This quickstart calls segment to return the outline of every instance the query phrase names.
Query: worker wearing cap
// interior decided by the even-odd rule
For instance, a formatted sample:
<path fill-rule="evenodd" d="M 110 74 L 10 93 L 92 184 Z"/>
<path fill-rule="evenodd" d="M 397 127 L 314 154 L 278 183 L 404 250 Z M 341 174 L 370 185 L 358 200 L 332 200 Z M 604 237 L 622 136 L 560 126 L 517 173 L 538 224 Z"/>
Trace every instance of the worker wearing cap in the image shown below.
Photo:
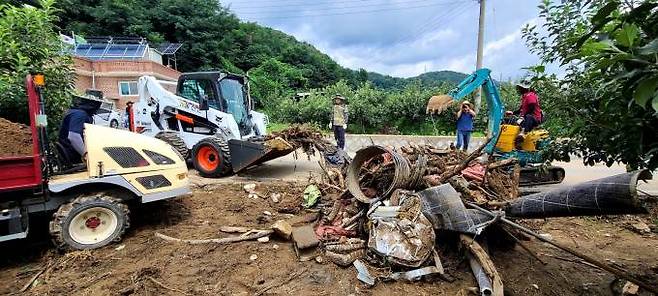
<path fill-rule="evenodd" d="M 337 144 L 339 148 L 344 150 L 345 146 L 345 131 L 347 128 L 348 116 L 348 112 L 345 98 L 340 95 L 336 95 L 333 100 L 333 109 L 332 113 L 331 124 Z"/>
<path fill-rule="evenodd" d="M 521 117 L 518 122 L 521 127 L 520 137 L 523 137 L 526 133 L 531 131 L 541 123 L 543 118 L 538 96 L 534 90 L 530 88 L 529 84 L 525 83 L 519 83 L 515 85 L 517 91 L 521 96 L 521 103 L 520 108 L 513 113 Z"/>
<path fill-rule="evenodd" d="M 461 105 L 459 110 L 457 113 L 457 140 L 456 149 L 462 149 L 467 152 L 471 134 L 474 128 L 473 125 L 473 120 L 476 114 L 471 103 L 468 101 L 464 101 Z"/>
<path fill-rule="evenodd" d="M 62 145 L 69 160 L 73 164 L 82 162 L 82 159 L 86 152 L 84 144 L 84 123 L 93 123 L 93 116 L 100 108 L 102 101 L 90 96 L 76 96 L 74 100 L 74 105 L 66 112 L 59 131 L 58 142 Z"/>

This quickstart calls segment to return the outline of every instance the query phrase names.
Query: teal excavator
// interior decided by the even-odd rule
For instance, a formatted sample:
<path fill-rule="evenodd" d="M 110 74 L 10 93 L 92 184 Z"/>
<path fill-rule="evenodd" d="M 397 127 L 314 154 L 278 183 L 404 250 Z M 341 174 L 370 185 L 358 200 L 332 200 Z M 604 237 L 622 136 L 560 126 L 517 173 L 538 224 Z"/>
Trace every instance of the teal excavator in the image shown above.
<path fill-rule="evenodd" d="M 432 96 L 427 105 L 427 114 L 434 114 L 442 112 L 453 102 L 459 102 L 482 86 L 488 107 L 488 126 L 492 139 L 482 151 L 498 159 L 516 158 L 521 166 L 520 185 L 527 186 L 545 184 L 555 184 L 563 181 L 565 174 L 564 168 L 554 166 L 545 166 L 541 151 L 550 144 L 549 133 L 545 129 L 537 128 L 525 134 L 522 142 L 517 143 L 516 139 L 521 129 L 512 115 L 507 115 L 497 87 L 490 75 L 491 69 L 483 68 L 477 70 L 462 81 L 446 95 Z"/>

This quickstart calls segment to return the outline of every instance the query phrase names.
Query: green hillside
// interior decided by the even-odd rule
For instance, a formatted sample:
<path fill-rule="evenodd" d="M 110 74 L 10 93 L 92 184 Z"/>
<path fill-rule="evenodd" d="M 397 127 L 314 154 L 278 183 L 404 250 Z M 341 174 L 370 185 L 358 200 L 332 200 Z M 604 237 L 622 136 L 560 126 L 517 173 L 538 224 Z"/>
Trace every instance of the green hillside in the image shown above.
<path fill-rule="evenodd" d="M 424 103 L 430 95 L 449 90 L 445 82 L 458 82 L 465 74 L 448 71 L 432 72 L 411 78 L 397 78 L 367 71 L 363 69 L 354 70 L 343 67 L 329 57 L 312 46 L 280 31 L 248 22 L 242 22 L 229 10 L 216 1 L 195 0 L 59 0 L 55 3 L 59 9 L 57 24 L 63 32 L 72 32 L 84 36 L 144 36 L 152 43 L 179 42 L 184 44 L 177 54 L 179 71 L 192 71 L 221 68 L 236 73 L 246 73 L 251 77 L 252 95 L 258 108 L 269 114 L 273 121 L 284 123 L 314 123 L 325 125 L 331 108 L 329 97 L 338 92 L 348 97 L 352 106 L 350 110 L 353 123 L 349 130 L 361 132 L 377 132 L 383 130 L 396 130 L 408 133 L 432 133 L 452 131 L 452 121 L 448 120 L 437 125 L 424 115 Z M 301 101 L 294 100 L 295 92 L 313 92 L 311 97 Z"/>
<path fill-rule="evenodd" d="M 453 83 L 458 83 L 465 78 L 467 74 L 451 71 L 447 71 L 436 71 L 424 73 L 414 77 L 406 78 L 393 77 L 388 75 L 384 75 L 374 72 L 368 72 L 368 81 L 372 82 L 376 87 L 389 90 L 392 89 L 400 89 L 411 83 L 418 82 L 424 86 L 435 86 L 446 82 Z"/>
<path fill-rule="evenodd" d="M 58 26 L 65 32 L 72 32 L 84 36 L 140 36 L 148 38 L 151 43 L 174 42 L 182 42 L 183 46 L 178 55 L 178 64 L 181 71 L 222 68 L 237 72 L 261 73 L 269 75 L 273 81 L 260 81 L 266 84 L 270 84 L 295 90 L 324 87 L 342 80 L 353 86 L 368 80 L 378 87 L 385 89 L 395 89 L 403 87 L 410 81 L 418 79 L 428 86 L 437 81 L 457 81 L 463 74 L 448 71 L 432 72 L 410 79 L 396 78 L 362 70 L 353 70 L 342 67 L 328 56 L 307 43 L 301 42 L 291 36 L 279 31 L 253 23 L 242 22 L 230 11 L 218 2 L 203 0 L 61 0 L 56 3 L 60 10 Z"/>

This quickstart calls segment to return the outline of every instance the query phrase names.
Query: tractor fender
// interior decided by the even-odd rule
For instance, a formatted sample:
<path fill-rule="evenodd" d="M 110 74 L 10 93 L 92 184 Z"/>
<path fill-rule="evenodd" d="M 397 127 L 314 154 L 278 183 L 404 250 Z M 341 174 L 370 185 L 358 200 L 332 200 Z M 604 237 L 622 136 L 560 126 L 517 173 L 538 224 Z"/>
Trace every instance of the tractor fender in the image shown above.
<path fill-rule="evenodd" d="M 87 187 L 92 184 L 101 185 L 110 185 L 114 187 L 122 188 L 133 193 L 136 198 L 140 200 L 141 203 L 146 203 L 190 194 L 191 190 L 187 187 L 182 187 L 170 190 L 146 194 L 142 193 L 123 177 L 119 175 L 113 175 L 111 176 L 106 176 L 98 178 L 82 179 L 69 180 L 49 183 L 48 188 L 51 193 L 61 193 L 67 190 L 82 187 Z"/>
<path fill-rule="evenodd" d="M 53 193 L 61 193 L 69 189 L 72 189 L 81 186 L 86 186 L 92 184 L 107 184 L 117 186 L 126 189 L 131 192 L 138 196 L 144 195 L 138 190 L 124 178 L 119 175 L 113 175 L 111 176 L 106 176 L 98 178 L 86 178 L 70 180 L 63 180 L 60 182 L 49 182 L 48 187 L 49 191 Z"/>

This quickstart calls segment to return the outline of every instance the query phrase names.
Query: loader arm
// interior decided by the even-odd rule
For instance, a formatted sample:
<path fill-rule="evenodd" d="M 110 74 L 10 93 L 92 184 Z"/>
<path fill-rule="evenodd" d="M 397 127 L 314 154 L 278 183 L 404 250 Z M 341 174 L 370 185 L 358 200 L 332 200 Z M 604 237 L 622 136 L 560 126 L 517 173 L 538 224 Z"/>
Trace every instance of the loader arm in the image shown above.
<path fill-rule="evenodd" d="M 501 124 L 504 113 L 504 106 L 500 97 L 499 91 L 490 75 L 491 70 L 486 68 L 482 68 L 477 70 L 462 81 L 458 85 L 447 94 L 453 102 L 457 102 L 461 101 L 468 95 L 476 91 L 482 86 L 488 107 L 488 130 L 493 138 L 484 149 L 485 153 L 490 154 L 493 152 L 501 130 Z M 438 109 L 432 107 L 434 98 L 443 99 L 440 97 L 433 97 L 428 104 L 428 111 L 432 111 Z"/>

